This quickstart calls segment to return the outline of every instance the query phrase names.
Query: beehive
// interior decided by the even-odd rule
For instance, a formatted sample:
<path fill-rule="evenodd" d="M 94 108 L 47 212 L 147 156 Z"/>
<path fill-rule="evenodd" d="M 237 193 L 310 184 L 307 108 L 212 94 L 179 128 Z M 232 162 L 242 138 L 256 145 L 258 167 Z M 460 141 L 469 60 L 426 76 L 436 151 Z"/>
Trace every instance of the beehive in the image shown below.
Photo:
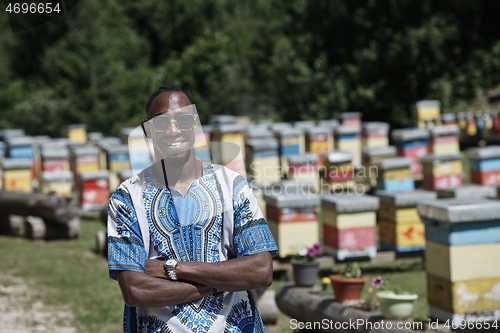
<path fill-rule="evenodd" d="M 388 123 L 380 122 L 362 122 L 362 147 L 385 147 L 389 145 L 389 141 L 388 137 L 389 129 L 390 127 Z"/>
<path fill-rule="evenodd" d="M 318 159 L 317 155 L 309 153 L 305 154 L 293 155 L 288 156 L 287 159 L 289 167 L 288 174 L 288 179 L 295 180 L 303 180 L 312 182 L 318 188 L 320 184 L 319 179 L 319 173 L 317 163 Z"/>
<path fill-rule="evenodd" d="M 323 237 L 324 251 L 335 256 L 340 260 L 344 260 L 346 258 L 364 256 L 373 257 L 376 255 L 376 245 L 375 241 L 376 227 L 376 211 L 379 207 L 379 199 L 375 196 L 342 194 L 343 195 L 326 195 L 322 197 L 321 203 L 323 223 Z"/>
<path fill-rule="evenodd" d="M 463 170 L 462 161 L 462 155 L 428 155 L 421 159 L 423 167 L 423 172 L 424 176 L 423 181 L 423 187 L 427 190 L 432 190 L 457 187 L 462 185 L 462 174 Z"/>
<path fill-rule="evenodd" d="M 430 135 L 428 139 L 428 153 L 436 155 L 452 155 L 460 153 L 459 142 L 459 129 L 458 125 L 447 125 L 443 126 L 438 126 L 430 129 Z"/>
<path fill-rule="evenodd" d="M 378 175 L 376 167 L 374 166 L 376 162 L 386 159 L 395 157 L 397 152 L 395 147 L 391 146 L 387 146 L 385 147 L 366 147 L 362 149 L 362 164 L 364 176 L 369 179 L 371 187 L 375 187 L 377 182 L 377 175 Z"/>
<path fill-rule="evenodd" d="M 316 127 L 316 122 L 314 121 L 297 121 L 293 123 L 293 128 L 297 129 L 300 131 L 299 140 L 299 150 L 301 154 L 306 152 L 306 143 L 305 132 L 308 128 L 312 128 Z"/>
<path fill-rule="evenodd" d="M 100 170 L 100 150 L 98 147 L 90 146 L 77 146 L 70 149 L 70 169 L 73 173 L 74 179 L 75 184 L 80 184 L 79 175 L 84 172 Z"/>
<path fill-rule="evenodd" d="M 245 162 L 244 163 L 245 149 L 245 142 L 243 132 L 246 125 L 240 124 L 229 124 L 225 125 L 214 126 L 212 142 L 217 142 L 220 144 L 211 144 L 212 157 L 215 163 L 223 165 L 245 177 L 246 177 Z"/>
<path fill-rule="evenodd" d="M 80 185 L 79 187 L 82 210 L 87 212 L 90 211 L 99 211 L 106 207 L 108 203 L 110 194 L 109 189 L 109 170 L 99 170 L 97 171 L 85 171 L 80 174 Z"/>
<path fill-rule="evenodd" d="M 500 319 L 500 294 L 498 289 L 500 285 L 500 265 L 496 264 L 500 262 L 500 202 L 486 199 L 444 199 L 436 201 L 419 202 L 418 211 L 426 227 L 426 263 L 428 290 L 428 300 L 430 307 L 430 316 L 442 320 L 458 320 L 465 319 L 466 321 L 483 320 L 490 316 Z"/>
<path fill-rule="evenodd" d="M 436 199 L 436 193 L 434 192 L 419 190 L 412 190 L 414 191 L 396 192 L 377 191 L 376 194 L 380 200 L 380 207 L 378 216 L 379 220 L 379 236 L 381 248 L 398 252 L 403 252 L 420 251 L 425 249 L 425 227 L 420 218 L 417 211 L 417 204 L 423 201 Z"/>
<path fill-rule="evenodd" d="M 394 143 L 397 148 L 397 156 L 412 158 L 413 162 L 411 166 L 411 173 L 415 179 L 422 179 L 423 175 L 422 165 L 420 163 L 420 158 L 421 158 L 428 154 L 427 145 L 427 139 L 429 136 L 429 132 L 424 129 L 416 129 L 411 128 L 407 129 L 401 129 L 392 131 L 392 136 Z"/>
<path fill-rule="evenodd" d="M 72 193 L 73 187 L 73 175 L 71 171 L 65 170 L 66 171 L 50 172 L 42 172 L 41 177 L 41 193 L 54 193 L 58 195 L 66 197 L 70 197 Z"/>
<path fill-rule="evenodd" d="M 362 113 L 360 112 L 353 111 L 349 112 L 341 112 L 336 114 L 335 117 L 339 122 L 342 125 L 352 126 L 351 125 L 357 126 L 361 125 L 361 121 Z"/>
<path fill-rule="evenodd" d="M 353 164 L 361 164 L 361 140 L 360 136 L 361 132 L 361 129 L 359 125 L 343 125 L 334 129 L 334 146 L 336 150 L 347 151 L 351 152 L 353 155 Z"/>
<path fill-rule="evenodd" d="M 318 242 L 319 233 L 317 215 L 320 199 L 318 195 L 311 193 L 300 193 L 296 194 L 284 193 L 271 193 L 264 194 L 264 199 L 266 203 L 266 212 L 267 222 L 279 249 L 278 256 L 283 257 L 297 254 L 297 250 L 301 246 L 307 247 Z"/>
<path fill-rule="evenodd" d="M 33 162 L 32 159 L 24 159 L 4 158 L 1 163 L 2 169 L 2 177 L 3 189 L 8 190 L 17 190 L 27 192 L 32 192 L 32 186 L 31 182 L 32 178 L 32 172 L 31 170 Z"/>
<path fill-rule="evenodd" d="M 63 137 L 70 139 L 74 142 L 77 143 L 85 143 L 87 142 L 87 138 L 86 125 L 82 124 L 73 124 L 75 125 L 70 125 L 66 127 L 63 131 Z"/>
<path fill-rule="evenodd" d="M 469 159 L 471 178 L 471 183 L 482 185 L 500 185 L 500 146 L 488 146 L 483 148 L 470 148 L 466 153 Z"/>
<path fill-rule="evenodd" d="M 300 129 L 289 127 L 283 127 L 275 129 L 275 133 L 277 138 L 279 142 L 279 153 L 280 157 L 281 167 L 284 173 L 287 173 L 289 168 L 287 157 L 291 155 L 296 155 L 300 153 L 300 137 L 302 132 Z"/>
<path fill-rule="evenodd" d="M 410 191 L 414 189 L 414 180 L 411 173 L 410 168 L 412 164 L 412 160 L 408 158 L 398 157 L 395 158 L 385 159 L 375 163 L 374 166 L 378 169 L 376 190 L 395 191 Z"/>
<path fill-rule="evenodd" d="M 333 150 L 333 135 L 332 130 L 328 127 L 313 127 L 305 130 L 306 151 L 318 155 L 318 165 L 324 165 L 322 154 L 329 151 Z"/>
<path fill-rule="evenodd" d="M 250 180 L 267 185 L 274 183 L 280 180 L 282 175 L 281 172 L 278 151 L 278 141 L 274 138 L 270 138 L 266 139 L 252 139 L 247 141 L 248 167 L 248 171 Z"/>
<path fill-rule="evenodd" d="M 69 155 L 69 150 L 65 147 L 55 147 L 53 148 L 44 148 L 40 151 L 41 159 L 41 172 L 57 172 L 68 171 L 70 170 Z"/>
<path fill-rule="evenodd" d="M 426 120 L 427 121 L 432 121 L 438 118 L 440 114 L 440 102 L 436 100 L 423 100 L 417 102 L 415 106 L 416 108 L 416 118 L 419 128 L 425 128 L 424 124 Z"/>
<path fill-rule="evenodd" d="M 354 167 L 352 162 L 353 158 L 353 154 L 351 152 L 339 151 L 323 152 L 324 168 L 323 185 L 327 186 L 331 192 L 343 191 L 354 187 Z"/>

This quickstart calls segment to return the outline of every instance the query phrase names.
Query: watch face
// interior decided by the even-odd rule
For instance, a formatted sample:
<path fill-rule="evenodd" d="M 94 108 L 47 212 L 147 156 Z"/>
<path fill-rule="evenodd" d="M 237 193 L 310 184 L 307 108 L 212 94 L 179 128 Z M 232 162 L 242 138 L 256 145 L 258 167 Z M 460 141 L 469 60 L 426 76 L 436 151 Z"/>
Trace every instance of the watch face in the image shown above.
<path fill-rule="evenodd" d="M 177 262 L 175 259 L 168 259 L 165 264 L 166 266 L 171 267 L 172 267 L 172 268 L 176 266 Z"/>

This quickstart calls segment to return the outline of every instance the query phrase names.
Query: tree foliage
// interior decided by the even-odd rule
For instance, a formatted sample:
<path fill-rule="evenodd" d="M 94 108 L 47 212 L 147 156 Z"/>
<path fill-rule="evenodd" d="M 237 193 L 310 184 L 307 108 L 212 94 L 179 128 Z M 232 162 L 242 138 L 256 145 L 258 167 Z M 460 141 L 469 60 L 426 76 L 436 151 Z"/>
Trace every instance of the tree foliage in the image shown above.
<path fill-rule="evenodd" d="M 86 0 L 62 17 L 38 27 L 14 34 L 9 30 L 6 15 L 0 18 L 0 128 L 24 128 L 28 133 L 59 135 L 62 126 L 73 123 L 85 123 L 91 131 L 115 134 L 120 127 L 137 125 L 144 114 L 144 103 L 158 85 L 175 84 L 186 90 L 197 106 L 204 123 L 211 114 L 233 114 L 287 121 L 329 118 L 338 111 L 362 111 L 364 120 L 385 120 L 397 126 L 406 125 L 413 103 L 422 99 L 440 99 L 444 111 L 459 111 L 466 101 L 500 84 L 500 31 L 497 27 L 496 13 L 500 12 L 500 2 L 493 0 L 436 1 L 426 0 L 274 0 L 238 1 L 224 0 L 158 1 L 148 0 L 131 2 Z"/>

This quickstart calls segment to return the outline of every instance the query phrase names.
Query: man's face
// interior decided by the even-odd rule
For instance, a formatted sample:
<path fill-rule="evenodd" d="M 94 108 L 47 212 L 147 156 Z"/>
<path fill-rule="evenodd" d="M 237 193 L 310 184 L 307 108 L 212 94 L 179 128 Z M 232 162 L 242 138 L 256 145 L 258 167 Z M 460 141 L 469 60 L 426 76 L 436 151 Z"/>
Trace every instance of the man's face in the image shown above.
<path fill-rule="evenodd" d="M 193 108 L 186 95 L 180 92 L 163 92 L 152 100 L 151 107 L 147 115 L 149 119 L 158 118 L 153 120 L 168 126 L 168 130 L 159 132 L 155 130 L 152 126 L 148 126 L 148 136 L 152 139 L 155 150 L 155 161 L 165 158 L 172 160 L 180 161 L 186 162 L 190 155 L 190 151 L 193 146 L 198 123 L 196 118 L 191 129 L 185 130 L 178 127 L 183 128 L 180 116 L 185 115 L 193 116 Z M 159 115 L 166 114 L 170 119 L 170 124 L 168 124 L 168 118 Z"/>

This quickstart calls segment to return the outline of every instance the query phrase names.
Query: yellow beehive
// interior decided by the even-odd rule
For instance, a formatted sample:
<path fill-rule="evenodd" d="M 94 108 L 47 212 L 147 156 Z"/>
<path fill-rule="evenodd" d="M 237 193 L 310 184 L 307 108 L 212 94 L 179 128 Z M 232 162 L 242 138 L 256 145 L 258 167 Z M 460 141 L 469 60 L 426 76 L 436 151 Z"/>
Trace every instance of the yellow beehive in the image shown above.
<path fill-rule="evenodd" d="M 41 189 L 42 193 L 54 193 L 58 195 L 66 197 L 70 197 L 72 193 L 73 185 L 73 176 L 72 172 L 68 171 L 63 171 L 61 172 L 46 172 L 42 173 L 41 180 Z"/>
<path fill-rule="evenodd" d="M 376 212 L 372 211 L 359 212 L 353 213 L 339 213 L 330 207 L 326 206 L 322 206 L 323 223 L 337 228 L 338 229 L 360 228 L 369 227 L 376 227 Z"/>
<path fill-rule="evenodd" d="M 361 164 L 361 140 L 360 136 L 361 132 L 361 127 L 358 125 L 347 125 L 345 126 L 340 126 L 334 129 L 334 145 L 336 150 L 347 151 L 353 153 L 353 158 L 352 162 L 355 164 Z"/>
<path fill-rule="evenodd" d="M 63 131 L 63 137 L 71 139 L 73 142 L 78 143 L 86 143 L 87 141 L 87 137 L 86 126 L 83 124 L 76 124 L 74 125 L 70 125 L 66 128 Z"/>
<path fill-rule="evenodd" d="M 243 158 L 245 155 L 245 141 L 243 133 L 245 125 L 241 124 L 229 124 L 225 125 L 221 125 L 214 128 L 212 142 L 211 144 L 212 156 L 214 163 L 221 164 L 240 174 L 244 177 L 246 177 L 245 163 Z"/>
<path fill-rule="evenodd" d="M 387 220 L 379 219 L 379 231 L 380 241 L 387 244 L 392 244 L 398 247 L 404 247 L 425 246 L 425 225 L 421 222 L 417 222 L 401 224 L 397 224 L 391 221 Z"/>
<path fill-rule="evenodd" d="M 417 119 L 419 122 L 424 121 L 437 119 L 440 115 L 440 102 L 436 100 L 423 100 L 416 103 L 416 107 Z"/>
<path fill-rule="evenodd" d="M 362 122 L 362 147 L 371 147 L 369 148 L 378 147 L 385 147 L 389 145 L 388 132 L 390 127 L 388 123 L 380 122 Z"/>
<path fill-rule="evenodd" d="M 13 159 L 7 158 L 2 161 L 3 179 L 3 188 L 6 190 L 17 190 L 27 192 L 32 192 L 32 187 L 31 182 L 32 176 L 32 172 L 31 168 L 33 163 L 33 159 Z"/>
<path fill-rule="evenodd" d="M 277 243 L 280 257 L 292 256 L 297 254 L 297 250 L 299 246 L 312 246 L 308 244 L 314 244 L 319 242 L 318 237 L 319 231 L 317 222 L 297 222 L 282 224 L 284 223 L 277 223 L 271 220 L 267 221 L 270 230 Z"/>
<path fill-rule="evenodd" d="M 379 217 L 386 220 L 396 222 L 399 224 L 412 224 L 417 222 L 421 223 L 421 220 L 418 214 L 416 207 L 398 207 L 384 202 L 380 202 Z"/>
<path fill-rule="evenodd" d="M 459 281 L 488 278 L 496 278 L 500 277 L 500 265 L 496 265 L 491 263 L 500 263 L 500 243 L 492 243 L 461 245 L 448 245 L 427 240 L 425 253 L 427 272 L 454 282 Z"/>
<path fill-rule="evenodd" d="M 483 311 L 491 311 L 500 309 L 500 277 L 488 278 L 482 278 L 470 280 L 462 280 L 453 282 L 448 279 L 441 277 L 431 273 L 427 273 L 427 291 L 429 305 L 434 306 L 449 312 L 457 314 L 466 313 L 471 313 Z"/>

